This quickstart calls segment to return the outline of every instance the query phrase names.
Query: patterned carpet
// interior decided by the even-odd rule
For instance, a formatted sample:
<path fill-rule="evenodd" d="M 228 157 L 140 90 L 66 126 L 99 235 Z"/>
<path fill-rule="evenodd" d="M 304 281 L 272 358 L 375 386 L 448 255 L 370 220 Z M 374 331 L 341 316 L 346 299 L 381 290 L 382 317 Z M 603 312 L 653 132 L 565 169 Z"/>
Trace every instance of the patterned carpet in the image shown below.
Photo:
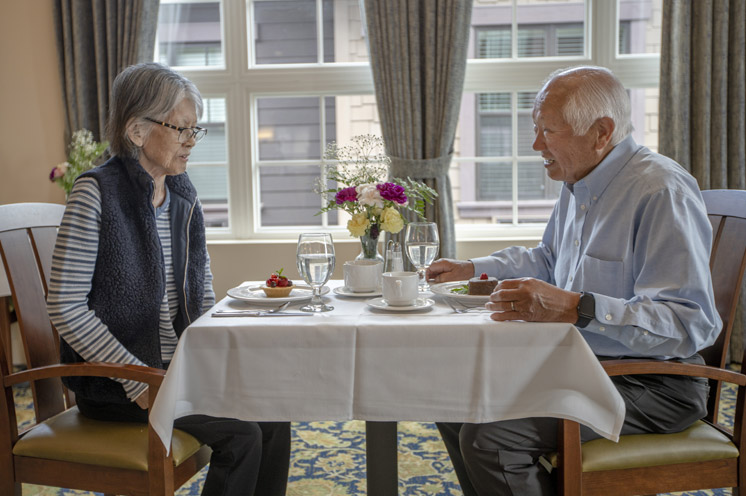
<path fill-rule="evenodd" d="M 293 423 L 291 464 L 287 496 L 353 496 L 366 494 L 365 477 L 365 446 L 364 423 L 360 421 L 326 422 Z M 398 432 L 398 442 L 399 494 L 403 496 L 462 496 L 461 491 L 444 447 L 434 424 L 424 423 L 400 422 Z M 21 400 L 18 415 L 20 428 L 34 421 L 30 390 L 27 386 L 15 389 L 15 395 Z M 23 485 L 23 496 L 34 496 L 93 495 L 99 493 L 94 493 L 31 485 Z M 735 389 L 726 386 L 723 393 L 721 419 L 731 425 L 735 402 Z M 204 470 L 175 493 L 180 496 L 199 496 L 204 475 Z M 722 496 L 731 494 L 730 488 L 721 490 L 674 493 L 683 496 Z"/>

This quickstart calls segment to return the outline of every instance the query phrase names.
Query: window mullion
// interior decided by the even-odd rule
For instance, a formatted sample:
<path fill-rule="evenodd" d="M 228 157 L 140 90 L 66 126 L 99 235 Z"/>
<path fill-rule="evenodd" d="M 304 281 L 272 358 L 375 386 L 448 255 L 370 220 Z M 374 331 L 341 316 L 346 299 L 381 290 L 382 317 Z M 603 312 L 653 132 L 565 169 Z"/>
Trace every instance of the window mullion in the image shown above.
<path fill-rule="evenodd" d="M 512 4 L 511 15 L 511 51 L 512 59 L 518 59 L 518 37 L 517 14 L 517 0 L 513 0 Z"/>
<path fill-rule="evenodd" d="M 324 158 L 325 145 L 327 141 L 326 136 L 326 108 L 325 106 L 326 98 L 323 94 L 319 96 L 320 124 L 320 158 L 319 163 L 320 173 L 319 171 L 320 181 L 325 185 L 327 180 L 325 171 Z M 325 212 L 321 214 L 321 225 L 324 229 L 328 227 L 328 214 Z M 320 194 L 320 203 L 323 208 L 324 200 Z"/>
<path fill-rule="evenodd" d="M 320 64 L 324 62 L 324 39 L 323 22 L 324 24 L 323 15 L 323 5 L 322 0 L 316 0 L 316 16 L 317 20 L 316 24 L 317 32 L 317 62 Z"/>
<path fill-rule="evenodd" d="M 518 93 L 514 91 L 511 94 L 511 126 L 513 131 L 511 136 L 512 142 L 512 153 L 511 164 L 512 172 L 511 176 L 512 184 L 512 221 L 513 225 L 518 225 L 518 145 Z"/>
<path fill-rule="evenodd" d="M 616 41 L 618 22 L 618 1 L 593 2 L 589 1 L 586 7 L 586 16 L 588 20 L 590 39 L 588 43 L 591 48 L 591 56 L 593 64 L 613 69 L 616 58 L 616 49 L 617 41 Z"/>

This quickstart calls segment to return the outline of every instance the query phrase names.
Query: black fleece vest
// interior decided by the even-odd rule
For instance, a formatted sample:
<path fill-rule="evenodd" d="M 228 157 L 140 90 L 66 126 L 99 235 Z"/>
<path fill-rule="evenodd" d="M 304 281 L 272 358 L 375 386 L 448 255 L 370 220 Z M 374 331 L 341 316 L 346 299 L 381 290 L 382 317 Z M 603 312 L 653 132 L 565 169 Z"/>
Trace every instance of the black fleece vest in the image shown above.
<path fill-rule="evenodd" d="M 114 157 L 104 164 L 80 176 L 96 178 L 101 191 L 101 223 L 98 252 L 88 302 L 89 306 L 125 348 L 148 366 L 162 368 L 159 328 L 160 305 L 165 291 L 165 270 L 154 210 L 151 201 L 154 186 L 151 176 L 134 160 Z M 179 303 L 179 308 L 173 323 L 177 336 L 181 335 L 186 326 L 200 315 L 204 292 L 204 278 L 206 259 L 206 244 L 202 211 L 196 207 L 196 192 L 186 173 L 165 178 L 171 197 L 171 228 L 174 271 Z M 129 402 L 120 383 L 109 379 L 89 377 L 72 377 L 63 380 L 68 387 L 80 396 L 98 401 Z M 61 339 L 61 362 L 72 363 L 85 361 L 68 344 Z"/>

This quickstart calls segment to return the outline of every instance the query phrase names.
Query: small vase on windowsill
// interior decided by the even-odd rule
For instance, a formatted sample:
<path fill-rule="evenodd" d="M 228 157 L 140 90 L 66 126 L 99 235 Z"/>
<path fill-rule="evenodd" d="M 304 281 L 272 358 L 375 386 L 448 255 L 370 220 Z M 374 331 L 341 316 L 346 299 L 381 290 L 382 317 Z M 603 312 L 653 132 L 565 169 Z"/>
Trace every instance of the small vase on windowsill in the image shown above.
<path fill-rule="evenodd" d="M 379 260 L 383 263 L 384 258 L 378 251 L 378 243 L 381 232 L 378 225 L 374 223 L 365 235 L 360 237 L 361 245 L 361 253 L 356 258 L 356 260 L 366 259 L 369 260 Z"/>

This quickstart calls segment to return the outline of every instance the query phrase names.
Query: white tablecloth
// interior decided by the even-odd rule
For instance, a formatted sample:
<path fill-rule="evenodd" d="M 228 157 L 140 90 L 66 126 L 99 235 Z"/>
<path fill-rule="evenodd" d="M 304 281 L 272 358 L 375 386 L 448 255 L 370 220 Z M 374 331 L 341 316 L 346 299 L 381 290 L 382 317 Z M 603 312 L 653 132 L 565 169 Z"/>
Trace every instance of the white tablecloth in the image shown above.
<path fill-rule="evenodd" d="M 428 310 L 405 313 L 380 311 L 367 306 L 364 300 L 329 294 L 323 298 L 335 307 L 335 311 L 305 316 L 214 318 L 207 312 L 184 331 L 151 413 L 151 422 L 166 446 L 170 445 L 173 419 L 193 413 L 258 421 L 298 421 L 331 420 L 486 422 L 543 415 L 577 420 L 607 438 L 617 441 L 625 413 L 623 400 L 575 327 L 569 324 L 501 323 L 490 320 L 488 314 L 456 314 L 435 296 L 437 304 Z M 213 308 L 252 308 L 251 304 L 227 297 Z M 337 287 L 342 281 L 330 281 L 329 286 Z"/>

